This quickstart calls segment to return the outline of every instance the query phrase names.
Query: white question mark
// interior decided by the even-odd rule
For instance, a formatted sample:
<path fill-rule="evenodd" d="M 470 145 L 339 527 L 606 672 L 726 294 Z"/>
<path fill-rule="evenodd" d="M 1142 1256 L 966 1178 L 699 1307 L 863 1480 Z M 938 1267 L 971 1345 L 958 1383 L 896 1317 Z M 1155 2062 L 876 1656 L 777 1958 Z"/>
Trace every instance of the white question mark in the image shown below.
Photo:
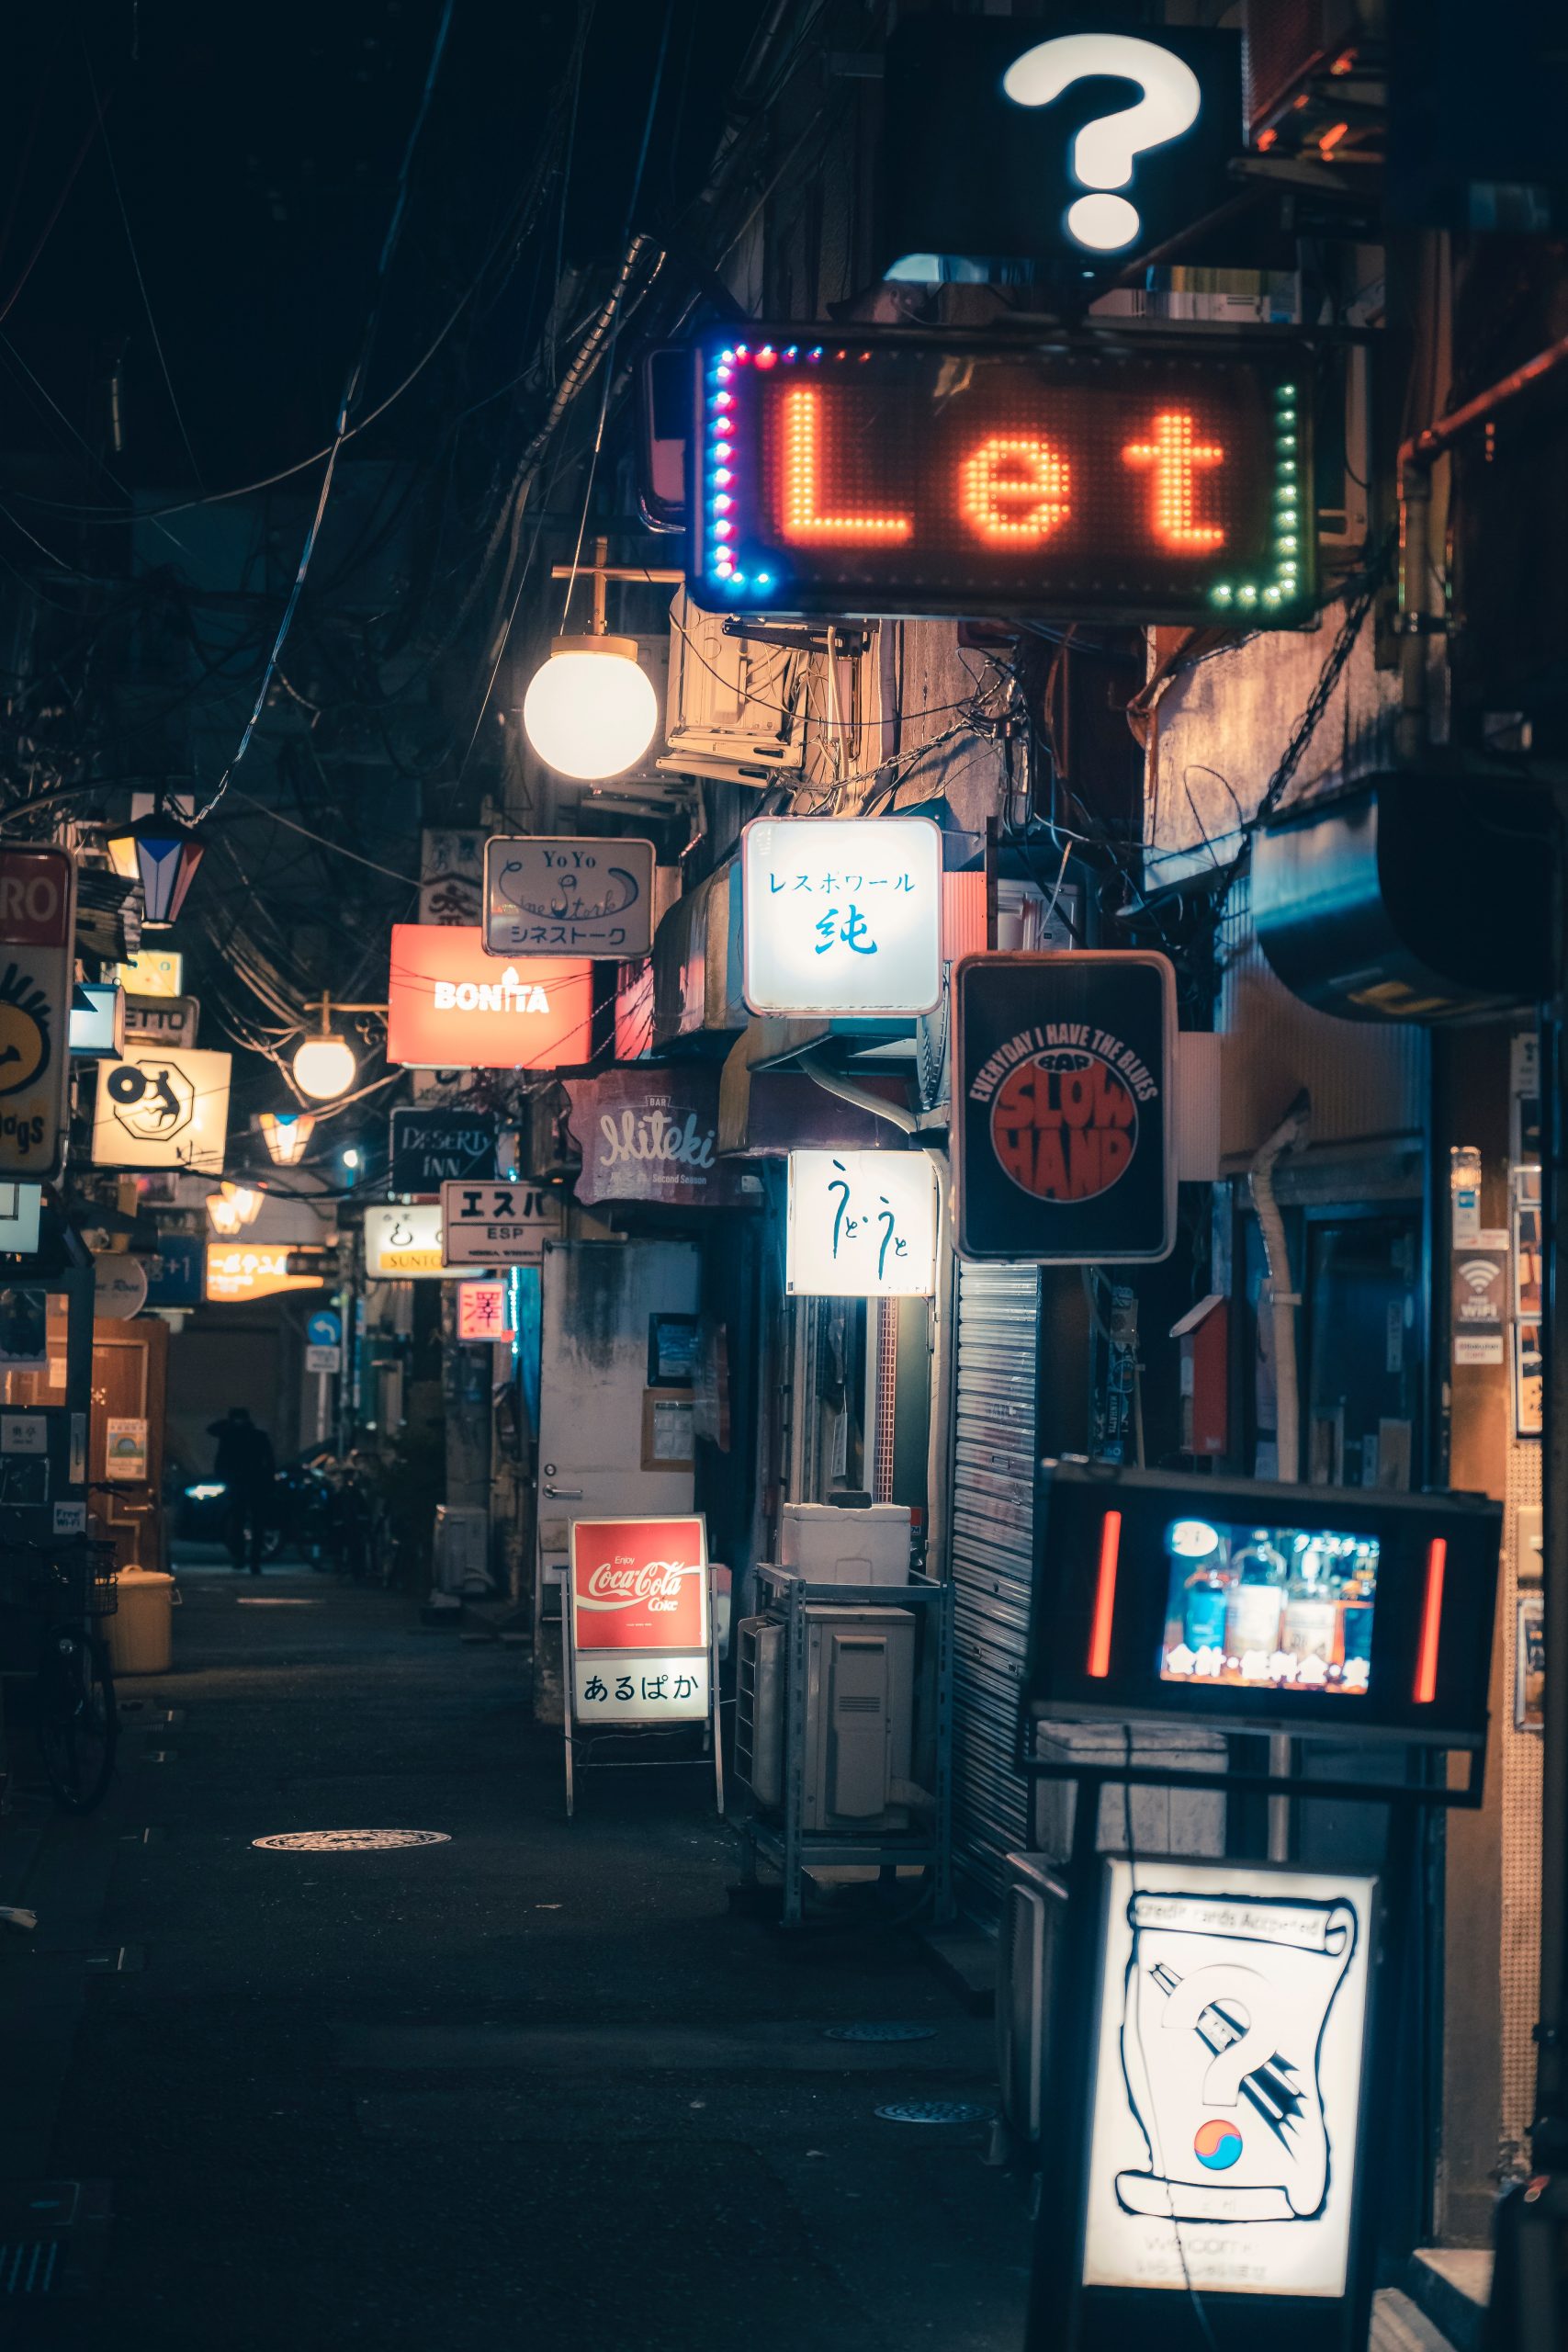
<path fill-rule="evenodd" d="M 1203 2077 L 1201 2097 L 1205 2107 L 1235 2108 L 1242 2079 L 1256 2067 L 1273 2056 L 1278 2046 L 1280 2020 L 1289 2005 L 1281 1989 L 1256 1972 L 1235 1963 L 1216 1962 L 1184 1977 L 1168 1996 L 1160 2018 L 1165 2030 L 1195 2029 L 1201 2013 L 1222 2000 L 1238 2001 L 1247 2016 L 1247 2029 L 1231 2044 L 1215 2054 Z"/>
<path fill-rule="evenodd" d="M 1202 93 L 1197 76 L 1184 61 L 1153 42 L 1128 35 L 1084 33 L 1055 37 L 1029 49 L 1010 66 L 1002 79 L 1005 95 L 1021 107 L 1035 107 L 1052 104 L 1074 81 L 1105 74 L 1139 83 L 1144 94 L 1133 106 L 1093 119 L 1076 133 L 1072 160 L 1075 175 L 1092 193 L 1076 199 L 1066 215 L 1068 230 L 1080 244 L 1098 252 L 1115 252 L 1127 246 L 1138 236 L 1142 223 L 1136 207 L 1124 198 L 1109 192 L 1130 185 L 1134 156 L 1179 136 L 1199 118 Z"/>

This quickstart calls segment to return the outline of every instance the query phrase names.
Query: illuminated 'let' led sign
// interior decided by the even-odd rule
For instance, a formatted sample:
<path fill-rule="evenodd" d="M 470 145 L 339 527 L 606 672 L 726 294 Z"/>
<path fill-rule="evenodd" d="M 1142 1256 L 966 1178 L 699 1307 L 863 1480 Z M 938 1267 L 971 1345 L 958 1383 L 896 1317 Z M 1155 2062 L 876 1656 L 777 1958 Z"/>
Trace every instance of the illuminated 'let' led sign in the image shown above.
<path fill-rule="evenodd" d="M 709 608 L 867 613 L 997 611 L 1166 621 L 1235 618 L 1264 627 L 1299 620 L 1314 607 L 1308 363 L 1295 339 L 1065 338 L 1043 346 L 891 333 L 818 342 L 798 329 L 741 341 L 707 338 L 697 351 L 694 599 Z"/>

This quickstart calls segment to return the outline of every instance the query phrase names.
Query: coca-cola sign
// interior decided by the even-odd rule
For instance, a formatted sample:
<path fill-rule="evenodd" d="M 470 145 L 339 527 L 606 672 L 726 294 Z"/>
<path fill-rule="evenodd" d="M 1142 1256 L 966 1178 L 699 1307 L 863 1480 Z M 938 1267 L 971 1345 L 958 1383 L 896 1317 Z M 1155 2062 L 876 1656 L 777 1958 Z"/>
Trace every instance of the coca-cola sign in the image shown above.
<path fill-rule="evenodd" d="M 713 1069 L 661 1069 L 646 1067 L 613 1069 L 591 1079 L 568 1080 L 569 1126 L 581 1151 L 582 1166 L 575 1185 L 577 1200 L 585 1204 L 621 1200 L 678 1205 L 737 1205 L 756 1189 L 756 1178 L 718 1159 L 718 1078 Z"/>
<path fill-rule="evenodd" d="M 570 1567 L 573 1645 L 578 1652 L 700 1652 L 708 1643 L 705 1523 L 700 1515 L 640 1520 L 574 1520 L 570 1527 Z"/>

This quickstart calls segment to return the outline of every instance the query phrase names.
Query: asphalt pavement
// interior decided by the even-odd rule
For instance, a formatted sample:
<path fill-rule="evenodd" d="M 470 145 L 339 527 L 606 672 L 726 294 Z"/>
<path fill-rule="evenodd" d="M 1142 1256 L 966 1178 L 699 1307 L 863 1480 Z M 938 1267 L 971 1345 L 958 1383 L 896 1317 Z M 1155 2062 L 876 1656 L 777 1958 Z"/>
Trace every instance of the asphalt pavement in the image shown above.
<path fill-rule="evenodd" d="M 0 1829 L 0 1898 L 37 1908 L 37 1934 L 0 1936 L 7 2098 L 0 2102 L 0 2341 L 51 2352 L 257 2352 L 341 2344 L 467 2348 L 597 2340 L 622 2352 L 1015 2352 L 1021 2340 L 1028 2235 L 1026 2184 L 988 2163 L 985 2125 L 891 2123 L 875 2109 L 903 2100 L 995 2103 L 989 2022 L 971 2018 L 906 1929 L 866 1921 L 852 1894 L 800 1935 L 729 1907 L 737 1853 L 702 1770 L 588 1776 L 566 1821 L 559 1738 L 532 1723 L 525 1655 L 421 1628 L 412 1601 L 288 1568 L 255 1580 L 201 1566 L 182 1571 L 174 1673 L 130 1683 L 121 1765 L 108 1805 L 89 1822 L 62 1822 L 26 1791 Z M 258 1848 L 269 1835 L 349 1830 L 438 1833 L 439 1841 L 361 1850 Z M 932 2029 L 919 2041 L 840 2042 L 828 2028 L 892 2020 Z"/>

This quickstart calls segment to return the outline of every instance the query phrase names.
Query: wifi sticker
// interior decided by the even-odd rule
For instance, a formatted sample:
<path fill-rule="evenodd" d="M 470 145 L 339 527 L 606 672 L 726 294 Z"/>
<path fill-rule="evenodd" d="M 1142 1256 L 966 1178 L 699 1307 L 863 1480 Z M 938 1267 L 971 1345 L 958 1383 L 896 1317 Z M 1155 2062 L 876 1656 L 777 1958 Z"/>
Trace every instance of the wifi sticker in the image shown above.
<path fill-rule="evenodd" d="M 1477 1244 L 1456 1251 L 1451 1263 L 1450 1316 L 1453 1337 L 1453 1362 L 1456 1365 L 1501 1364 L 1504 1355 L 1504 1329 L 1506 1316 L 1508 1253 L 1506 1233 L 1483 1232 L 1477 1237 Z"/>

